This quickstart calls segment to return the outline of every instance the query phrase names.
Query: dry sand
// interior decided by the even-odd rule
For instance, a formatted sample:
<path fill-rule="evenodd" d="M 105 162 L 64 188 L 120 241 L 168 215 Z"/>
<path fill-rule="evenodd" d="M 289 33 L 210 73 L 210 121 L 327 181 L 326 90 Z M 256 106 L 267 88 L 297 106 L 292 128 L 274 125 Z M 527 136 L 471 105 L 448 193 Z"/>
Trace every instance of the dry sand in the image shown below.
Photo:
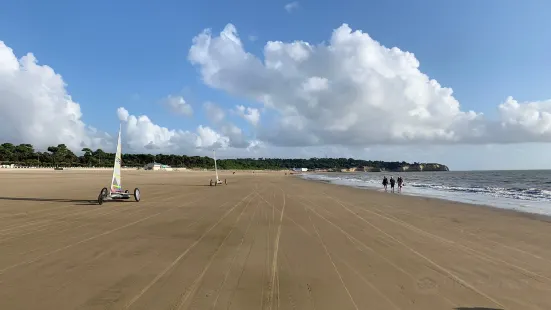
<path fill-rule="evenodd" d="M 349 188 L 306 181 L 280 173 L 221 175 L 229 181 L 228 186 L 208 187 L 209 173 L 124 171 L 123 184 L 131 190 L 137 185 L 142 191 L 142 201 L 113 202 L 98 206 L 93 200 L 110 179 L 110 171 L 3 171 L 0 175 L 0 309 L 56 309 L 240 309 L 372 309 L 376 310 L 395 309 L 551 309 L 551 224 L 543 218 L 477 206 Z"/>

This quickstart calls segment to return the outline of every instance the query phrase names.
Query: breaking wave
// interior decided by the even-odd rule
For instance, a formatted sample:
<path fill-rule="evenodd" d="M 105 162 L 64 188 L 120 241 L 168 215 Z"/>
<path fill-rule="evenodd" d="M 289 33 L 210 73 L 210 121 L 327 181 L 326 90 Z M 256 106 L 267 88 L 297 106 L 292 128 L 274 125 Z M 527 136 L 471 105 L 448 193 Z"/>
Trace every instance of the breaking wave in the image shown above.
<path fill-rule="evenodd" d="M 421 173 L 410 173 L 402 175 L 405 179 L 403 194 L 434 197 L 457 201 L 495 206 L 500 208 L 517 209 L 529 212 L 551 215 L 551 177 L 551 172 L 546 172 L 550 177 L 515 174 L 517 175 L 506 175 L 513 172 L 495 172 L 485 175 L 480 172 L 463 172 L 459 173 L 446 172 L 437 174 Z M 378 173 L 352 173 L 348 174 L 303 174 L 302 178 L 342 185 L 364 188 L 382 189 L 382 175 Z"/>

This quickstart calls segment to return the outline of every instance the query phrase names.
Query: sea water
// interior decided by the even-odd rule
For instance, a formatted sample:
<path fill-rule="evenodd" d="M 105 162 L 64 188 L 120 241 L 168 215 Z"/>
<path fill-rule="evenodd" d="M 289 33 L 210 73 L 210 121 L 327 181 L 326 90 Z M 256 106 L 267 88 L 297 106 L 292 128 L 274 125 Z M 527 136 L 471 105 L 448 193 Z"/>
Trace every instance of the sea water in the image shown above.
<path fill-rule="evenodd" d="M 382 180 L 384 175 L 388 178 L 402 176 L 404 183 L 401 194 L 431 197 L 467 203 L 484 205 L 538 214 L 551 215 L 551 170 L 532 170 L 528 171 L 468 171 L 446 172 L 409 172 L 405 173 L 387 172 L 326 173 L 311 173 L 303 174 L 302 178 L 355 187 L 383 190 Z M 390 185 L 388 187 L 390 195 Z"/>

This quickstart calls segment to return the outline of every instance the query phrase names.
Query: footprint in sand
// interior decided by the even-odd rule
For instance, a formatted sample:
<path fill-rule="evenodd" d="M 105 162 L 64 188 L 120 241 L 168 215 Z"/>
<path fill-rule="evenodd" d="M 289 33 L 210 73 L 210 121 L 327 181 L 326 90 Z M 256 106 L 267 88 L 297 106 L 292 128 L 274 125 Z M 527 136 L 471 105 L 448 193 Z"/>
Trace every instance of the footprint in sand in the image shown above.
<path fill-rule="evenodd" d="M 416 284 L 418 289 L 423 293 L 436 293 L 438 290 L 438 286 L 436 282 L 432 279 L 428 277 L 423 277 L 418 280 Z"/>

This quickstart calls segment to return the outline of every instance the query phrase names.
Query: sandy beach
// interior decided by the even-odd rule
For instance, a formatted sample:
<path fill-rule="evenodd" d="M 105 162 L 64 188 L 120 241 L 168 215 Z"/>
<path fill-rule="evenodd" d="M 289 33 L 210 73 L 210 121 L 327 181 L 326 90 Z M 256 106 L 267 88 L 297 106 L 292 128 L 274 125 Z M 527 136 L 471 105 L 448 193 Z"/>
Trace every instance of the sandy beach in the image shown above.
<path fill-rule="evenodd" d="M 364 190 L 309 181 L 279 173 L 253 173 L 221 174 L 229 181 L 227 186 L 208 187 L 213 172 L 171 172 L 123 171 L 123 186 L 131 191 L 137 186 L 141 189 L 142 201 L 107 202 L 101 206 L 94 202 L 101 188 L 109 184 L 111 171 L 11 171 L 0 171 L 0 309 L 41 309 L 45 310 L 80 309 L 326 309 L 330 310 L 367 309 L 441 310 L 446 309 L 551 309 L 551 224 L 548 218 L 503 210 L 426 198 Z"/>

